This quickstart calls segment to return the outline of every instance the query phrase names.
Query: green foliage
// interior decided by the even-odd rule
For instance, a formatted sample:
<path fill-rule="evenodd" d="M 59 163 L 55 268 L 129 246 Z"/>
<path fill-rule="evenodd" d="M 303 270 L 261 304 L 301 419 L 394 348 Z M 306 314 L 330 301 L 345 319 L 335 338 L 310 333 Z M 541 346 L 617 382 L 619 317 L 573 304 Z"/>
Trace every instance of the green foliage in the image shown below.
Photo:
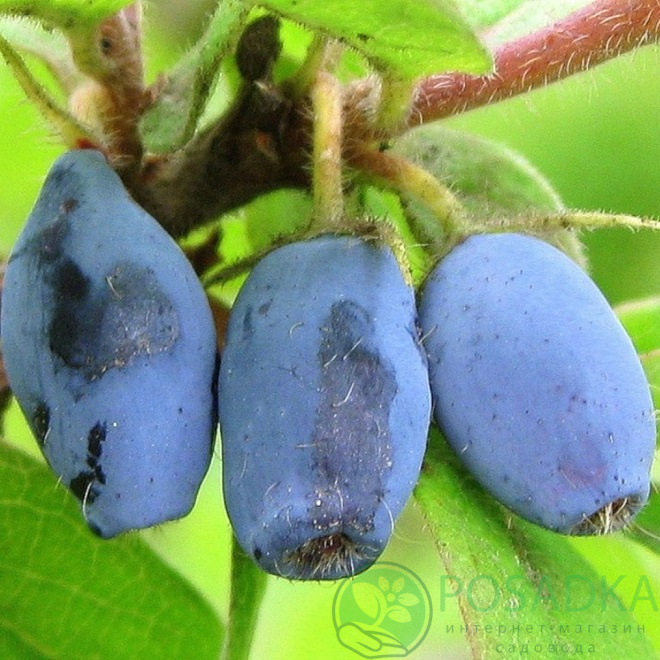
<path fill-rule="evenodd" d="M 458 4 L 466 16 L 474 17 L 472 21 L 479 21 L 475 25 L 492 28 L 488 33 L 487 40 L 490 45 L 502 44 L 512 39 L 542 28 L 558 20 L 588 4 L 590 0 L 554 0 L 550 3 L 544 3 L 543 9 L 539 11 L 539 4 L 533 0 L 512 1 L 508 0 L 498 0 L 494 2 L 479 0 L 458 0 Z"/>
<path fill-rule="evenodd" d="M 33 17 L 47 22 L 55 26 L 65 29 L 70 29 L 85 24 L 93 25 L 98 23 L 106 17 L 131 4 L 132 0 L 95 0 L 91 2 L 82 2 L 78 0 L 0 0 L 0 13 L 19 16 Z"/>
<path fill-rule="evenodd" d="M 654 402 L 656 409 L 660 409 L 660 298 L 656 297 L 622 305 L 617 308 L 617 312 L 624 326 L 631 337 L 640 356 L 641 361 L 649 381 Z M 660 419 L 657 420 L 659 427 L 659 443 L 660 441 Z"/>
<path fill-rule="evenodd" d="M 645 546 L 657 555 L 660 555 L 660 495 L 656 492 L 651 497 L 648 504 L 637 517 L 634 527 L 629 532 L 630 537 L 639 543 Z"/>
<path fill-rule="evenodd" d="M 452 130 L 439 125 L 429 124 L 410 131 L 394 142 L 393 153 L 408 158 L 432 174 L 452 191 L 464 208 L 475 230 L 497 231 L 506 229 L 506 225 L 513 221 L 518 223 L 520 229 L 545 239 L 559 247 L 581 264 L 585 263 L 580 244 L 574 233 L 563 230 L 547 231 L 534 226 L 534 215 L 559 213 L 564 207 L 557 193 L 550 184 L 531 163 L 519 154 L 495 142 L 459 131 Z M 441 233 L 439 224 L 431 209 L 414 199 L 403 199 L 406 214 L 422 239 L 432 241 Z"/>
<path fill-rule="evenodd" d="M 346 44 L 366 57 L 376 69 L 394 78 L 407 80 L 442 71 L 463 71 L 471 73 L 486 73 L 491 67 L 490 59 L 483 47 L 449 2 L 442 0 L 418 0 L 412 3 L 407 0 L 364 0 L 358 3 L 351 0 L 337 0 L 333 2 L 319 2 L 315 0 L 265 0 L 258 3 L 283 16 Z"/>
<path fill-rule="evenodd" d="M 617 306 L 617 313 L 621 321 L 632 338 L 639 353 L 643 356 L 660 350 L 660 296 Z"/>
<path fill-rule="evenodd" d="M 487 633 L 487 625 L 492 630 L 503 624 L 520 627 L 506 636 L 506 643 L 519 647 L 540 644 L 546 649 L 551 645 L 568 646 L 574 652 L 577 645 L 585 645 L 585 634 L 576 632 L 576 625 L 619 626 L 638 625 L 616 596 L 604 589 L 601 578 L 562 536 L 538 528 L 508 514 L 476 484 L 462 468 L 438 432 L 433 432 L 422 475 L 416 490 L 416 496 L 432 529 L 447 575 L 443 577 L 441 598 L 457 599 L 470 633 L 468 638 L 474 658 L 497 657 L 497 645 L 504 643 L 501 637 Z M 599 637 L 597 650 L 604 657 L 614 657 L 620 654 L 630 657 L 648 657 L 653 651 L 642 635 Z M 570 626 L 565 625 L 570 612 Z"/>
<path fill-rule="evenodd" d="M 43 465 L 0 442 L 0 482 L 3 488 L 0 504 L 0 649 L 3 658 L 26 657 L 100 657 L 131 658 L 141 655 L 166 658 L 182 658 L 194 647 L 195 657 L 217 659 L 223 633 L 221 625 L 203 598 L 184 580 L 165 564 L 138 538 L 131 536 L 108 542 L 94 537 L 82 522 L 78 504 Z"/>
<path fill-rule="evenodd" d="M 219 71 L 220 64 L 235 46 L 240 29 L 246 18 L 248 11 L 245 0 L 230 0 L 220 3 L 210 20 L 207 29 L 196 45 L 180 59 L 172 71 L 165 76 L 157 101 L 143 117 L 141 123 L 142 135 L 149 150 L 156 152 L 166 152 L 175 150 L 186 144 L 192 136 L 209 97 L 213 91 Z"/>

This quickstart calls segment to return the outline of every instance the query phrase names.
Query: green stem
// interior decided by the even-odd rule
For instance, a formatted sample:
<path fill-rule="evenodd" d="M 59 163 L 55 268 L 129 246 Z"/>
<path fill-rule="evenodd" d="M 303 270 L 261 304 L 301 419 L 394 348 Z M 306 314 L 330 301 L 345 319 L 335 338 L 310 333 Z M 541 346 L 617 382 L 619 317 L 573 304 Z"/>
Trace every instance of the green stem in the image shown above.
<path fill-rule="evenodd" d="M 497 223 L 480 224 L 476 221 L 472 226 L 473 233 L 491 233 L 535 230 L 540 231 L 551 231 L 565 229 L 595 229 L 625 227 L 633 230 L 646 229 L 658 231 L 660 227 L 660 221 L 621 214 L 613 214 L 597 212 L 577 212 L 567 211 L 549 215 L 533 214 L 528 216 L 498 219 Z"/>
<path fill-rule="evenodd" d="M 267 576 L 240 547 L 233 538 L 232 559 L 231 588 L 230 610 L 226 644 L 223 655 L 224 660 L 247 660 L 250 655 L 250 650 L 257 622 L 259 610 L 265 592 L 267 581 Z"/>
<path fill-rule="evenodd" d="M 301 65 L 294 75 L 283 83 L 287 97 L 293 100 L 299 100 L 305 97 L 313 86 L 319 71 L 333 72 L 343 51 L 343 47 L 339 42 L 329 41 L 324 37 L 316 35 L 309 47 L 305 58 Z"/>
<path fill-rule="evenodd" d="M 393 79 L 386 77 L 382 79 L 380 101 L 375 126 L 376 133 L 387 136 L 401 133 L 405 126 L 411 110 L 417 81 Z"/>
<path fill-rule="evenodd" d="M 340 84 L 331 74 L 322 71 L 318 74 L 311 93 L 314 113 L 313 148 L 313 183 L 314 215 L 310 229 L 320 231 L 324 230 L 335 231 L 344 227 L 344 206 L 342 160 L 342 120 L 343 102 Z"/>
<path fill-rule="evenodd" d="M 448 236 L 462 234 L 467 226 L 463 206 L 447 187 L 426 170 L 406 159 L 386 153 L 367 149 L 353 151 L 350 158 L 351 165 L 363 171 L 378 183 L 392 189 L 405 199 L 417 201 L 429 209 L 437 219 L 437 231 L 433 232 L 427 228 L 424 233 L 433 235 L 417 236 L 420 240 L 432 242 L 431 247 L 436 250 L 444 246 Z M 410 228 L 417 233 L 415 225 Z"/>
<path fill-rule="evenodd" d="M 57 104 L 40 83 L 35 79 L 22 59 L 8 42 L 0 36 L 0 53 L 4 58 L 29 100 L 35 104 L 45 118 L 57 129 L 65 143 L 71 148 L 75 148 L 84 144 L 100 147 L 104 146 L 100 137 L 94 134 L 65 109 Z"/>

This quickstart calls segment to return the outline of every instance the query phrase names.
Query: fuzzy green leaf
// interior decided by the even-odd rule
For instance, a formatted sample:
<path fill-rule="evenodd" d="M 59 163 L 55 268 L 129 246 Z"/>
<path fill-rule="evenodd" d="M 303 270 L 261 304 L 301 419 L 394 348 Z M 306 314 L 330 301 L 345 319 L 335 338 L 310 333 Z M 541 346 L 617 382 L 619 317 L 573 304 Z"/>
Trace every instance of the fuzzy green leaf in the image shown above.
<path fill-rule="evenodd" d="M 653 657 L 654 652 L 643 634 L 609 634 L 587 639 L 584 633 L 589 625 L 622 631 L 624 626 L 638 627 L 633 616 L 597 573 L 580 555 L 565 538 L 510 516 L 469 477 L 438 433 L 434 431 L 416 494 L 437 544 L 447 575 L 442 576 L 441 608 L 450 600 L 458 603 L 469 632 L 468 637 L 474 658 L 501 658 L 501 648 L 541 645 L 546 650 L 552 645 L 574 651 L 578 645 L 595 642 L 599 657 Z M 497 630 L 504 623 L 508 624 L 502 635 L 487 634 L 486 630 Z"/>
<path fill-rule="evenodd" d="M 259 0 L 258 4 L 282 16 L 332 38 L 337 39 L 359 52 L 379 71 L 394 79 L 413 80 L 422 76 L 445 71 L 461 71 L 478 74 L 488 72 L 491 68 L 490 57 L 475 35 L 451 4 L 443 0 L 389 0 L 385 2 L 381 0 L 337 0 L 322 2 L 315 0 Z"/>
<path fill-rule="evenodd" d="M 618 316 L 634 343 L 637 350 L 640 354 L 645 354 L 660 350 L 660 296 L 624 304 L 617 307 L 616 311 Z"/>
<path fill-rule="evenodd" d="M 642 510 L 635 519 L 635 523 L 630 529 L 628 533 L 629 537 L 653 551 L 655 554 L 660 555 L 660 493 L 653 493 L 647 505 Z"/>
<path fill-rule="evenodd" d="M 242 0 L 225 0 L 220 3 L 205 32 L 197 43 L 163 79 L 156 102 L 143 117 L 140 128 L 147 149 L 154 152 L 170 152 L 185 145 L 194 134 L 209 97 L 215 86 L 221 62 L 233 49 L 240 35 L 240 31 L 248 12 L 247 4 Z"/>
<path fill-rule="evenodd" d="M 45 28 L 35 21 L 6 17 L 0 17 L 0 35 L 14 48 L 34 56 L 43 62 L 64 91 L 69 93 L 84 81 L 84 77 L 76 69 L 68 42 L 61 32 Z"/>
<path fill-rule="evenodd" d="M 584 263 L 580 245 L 573 233 L 562 231 L 537 231 L 534 226 L 534 216 L 557 213 L 564 208 L 559 196 L 537 169 L 522 156 L 498 143 L 476 136 L 431 124 L 414 129 L 395 142 L 392 152 L 419 164 L 449 188 L 463 206 L 475 224 L 494 230 L 506 230 L 510 220 L 516 219 L 527 233 L 534 234 L 554 244 L 572 257 L 580 264 Z M 403 199 L 403 203 L 411 224 L 417 227 L 420 234 L 432 240 L 439 230 L 439 224 L 432 212 L 417 201 Z"/>
<path fill-rule="evenodd" d="M 38 19 L 67 30 L 74 26 L 89 25 L 96 25 L 108 16 L 131 4 L 134 0 L 95 0 L 91 2 L 81 2 L 81 0 L 0 0 L 0 14 L 32 17 Z"/>
<path fill-rule="evenodd" d="M 616 311 L 618 316 L 631 338 L 639 354 L 642 365 L 648 378 L 656 410 L 660 409 L 660 296 L 624 304 L 617 307 Z M 660 444 L 660 419 L 658 419 L 659 431 L 658 440 Z"/>
<path fill-rule="evenodd" d="M 546 27 L 589 4 L 593 0 L 554 0 L 542 3 L 537 0 L 495 0 L 494 2 L 477 0 L 457 0 L 458 7 L 471 24 L 482 28 L 489 28 L 485 36 L 486 42 L 492 47 L 505 43 Z"/>
<path fill-rule="evenodd" d="M 476 28 L 483 28 L 491 26 L 500 21 L 517 9 L 522 5 L 526 4 L 526 0 L 454 0 L 454 4 L 467 21 Z M 534 0 L 535 4 L 538 6 L 538 0 Z"/>
<path fill-rule="evenodd" d="M 0 483 L 3 487 L 0 502 L 0 657 L 102 657 L 123 658 L 147 657 L 179 658 L 188 656 L 193 648 L 195 658 L 218 658 L 223 629 L 211 608 L 187 582 L 166 565 L 134 534 L 107 541 L 95 537 L 83 522 L 79 505 L 45 466 L 4 443 L 0 443 Z"/>

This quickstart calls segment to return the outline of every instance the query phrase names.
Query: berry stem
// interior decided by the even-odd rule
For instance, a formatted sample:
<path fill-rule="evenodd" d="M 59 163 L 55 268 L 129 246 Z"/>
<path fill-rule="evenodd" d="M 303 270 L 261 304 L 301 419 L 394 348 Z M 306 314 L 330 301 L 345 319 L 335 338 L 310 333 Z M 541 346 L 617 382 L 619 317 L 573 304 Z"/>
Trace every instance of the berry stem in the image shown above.
<path fill-rule="evenodd" d="M 567 77 L 571 74 L 585 70 L 637 47 L 658 41 L 660 34 L 660 3 L 656 0 L 598 0 L 547 27 L 503 45 L 494 54 L 495 72 L 484 76 L 472 76 L 456 73 L 433 75 L 421 81 L 416 89 L 416 100 L 409 119 L 411 126 L 435 120 L 508 98 Z"/>
<path fill-rule="evenodd" d="M 351 152 L 350 164 L 361 170 L 376 182 L 386 186 L 401 195 L 404 199 L 416 201 L 428 208 L 437 219 L 437 227 L 419 227 L 415 224 L 411 224 L 411 229 L 421 242 L 429 242 L 436 248 L 445 244 L 448 235 L 463 234 L 465 213 L 461 204 L 448 188 L 426 170 L 406 159 L 386 153 L 367 149 L 357 149 Z"/>
<path fill-rule="evenodd" d="M 329 41 L 324 37 L 316 35 L 309 47 L 305 58 L 301 65 L 294 75 L 283 83 L 283 87 L 289 99 L 294 100 L 299 100 L 305 97 L 313 86 L 319 71 L 333 72 L 343 51 L 343 46 L 339 42 Z"/>
<path fill-rule="evenodd" d="M 399 133 L 405 129 L 411 111 L 413 96 L 416 86 L 414 81 L 386 77 L 382 79 L 380 100 L 376 122 L 376 132 L 387 136 Z"/>
<path fill-rule="evenodd" d="M 342 144 L 343 102 L 340 84 L 331 74 L 321 71 L 317 75 L 311 94 L 314 113 L 313 144 L 313 180 L 312 185 L 315 211 L 311 229 L 336 231 L 344 227 L 344 203 L 342 177 Z"/>
<path fill-rule="evenodd" d="M 267 580 L 267 575 L 255 565 L 252 559 L 240 547 L 234 537 L 232 544 L 231 594 L 229 623 L 225 648 L 222 657 L 227 660 L 234 660 L 243 659 L 248 657 L 256 626 L 260 608 L 266 588 Z"/>

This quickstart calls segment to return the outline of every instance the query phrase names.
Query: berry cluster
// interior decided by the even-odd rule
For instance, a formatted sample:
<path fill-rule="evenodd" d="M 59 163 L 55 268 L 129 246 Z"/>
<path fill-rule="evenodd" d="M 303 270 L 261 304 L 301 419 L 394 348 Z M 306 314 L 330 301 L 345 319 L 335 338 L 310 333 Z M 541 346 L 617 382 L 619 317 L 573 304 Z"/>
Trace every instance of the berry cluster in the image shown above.
<path fill-rule="evenodd" d="M 252 270 L 233 307 L 221 363 L 217 370 L 215 330 L 205 294 L 185 256 L 157 222 L 135 204 L 99 153 L 79 150 L 62 156 L 52 169 L 8 264 L 3 294 L 2 321 L 3 351 L 11 386 L 50 466 L 80 500 L 88 525 L 103 538 L 180 517 L 190 510 L 209 464 L 218 415 L 221 429 L 225 503 L 239 544 L 265 571 L 297 579 L 334 579 L 366 569 L 381 554 L 419 477 L 432 413 L 448 441 L 477 480 L 508 508 L 539 525 L 568 534 L 603 533 L 624 526 L 648 499 L 650 467 L 655 447 L 655 425 L 649 388 L 633 346 L 608 305 L 588 276 L 559 250 L 535 238 L 516 234 L 473 235 L 454 248 L 431 272 L 420 294 L 418 319 L 414 293 L 391 250 L 376 240 L 330 234 L 275 249 Z"/>

